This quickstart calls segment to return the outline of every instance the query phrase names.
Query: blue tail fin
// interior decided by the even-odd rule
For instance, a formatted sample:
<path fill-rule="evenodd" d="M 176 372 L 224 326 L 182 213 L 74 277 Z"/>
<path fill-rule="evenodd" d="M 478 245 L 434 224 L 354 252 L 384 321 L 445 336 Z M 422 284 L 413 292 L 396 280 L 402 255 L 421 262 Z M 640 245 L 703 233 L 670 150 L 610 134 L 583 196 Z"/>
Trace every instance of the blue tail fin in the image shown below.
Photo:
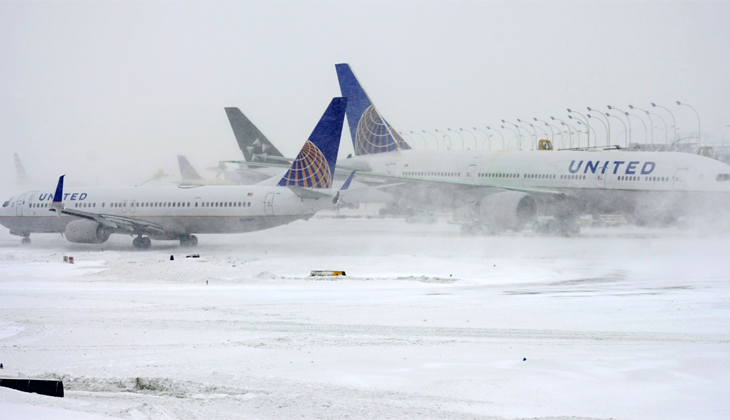
<path fill-rule="evenodd" d="M 201 177 L 190 163 L 185 156 L 179 155 L 177 156 L 182 179 L 185 180 L 199 180 L 203 178 Z"/>
<path fill-rule="evenodd" d="M 370 100 L 367 94 L 358 81 L 348 64 L 335 64 L 342 96 L 348 97 L 347 118 L 354 149 L 356 155 L 372 154 L 412 149 L 379 113 Z"/>
<path fill-rule="evenodd" d="M 285 175 L 279 182 L 278 186 L 293 186 L 313 188 L 331 188 L 336 164 L 345 112 L 348 100 L 344 98 L 333 98 L 324 114 Z"/>

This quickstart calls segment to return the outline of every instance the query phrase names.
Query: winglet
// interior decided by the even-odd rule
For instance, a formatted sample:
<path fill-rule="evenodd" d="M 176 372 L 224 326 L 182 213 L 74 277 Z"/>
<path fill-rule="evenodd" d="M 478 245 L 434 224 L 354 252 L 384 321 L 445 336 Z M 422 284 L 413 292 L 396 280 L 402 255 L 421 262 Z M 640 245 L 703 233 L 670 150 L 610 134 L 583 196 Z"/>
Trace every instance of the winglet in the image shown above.
<path fill-rule="evenodd" d="M 340 187 L 340 191 L 346 191 L 349 187 L 355 175 L 356 171 L 352 171 L 351 173 L 343 184 L 341 188 Z"/>
<path fill-rule="evenodd" d="M 347 102 L 347 98 L 341 97 L 332 99 L 327 109 L 287 172 L 279 182 L 278 186 L 293 186 L 311 188 L 331 188 L 335 169 Z"/>
<path fill-rule="evenodd" d="M 63 208 L 63 188 L 65 175 L 61 175 L 59 179 L 54 195 L 52 205 L 49 211 L 53 211 L 56 212 L 57 216 L 60 217 L 60 212 Z"/>
<path fill-rule="evenodd" d="M 342 97 L 348 97 L 347 118 L 354 149 L 356 155 L 374 154 L 402 150 L 412 149 L 388 122 L 381 116 L 354 74 L 348 63 L 335 64 Z"/>

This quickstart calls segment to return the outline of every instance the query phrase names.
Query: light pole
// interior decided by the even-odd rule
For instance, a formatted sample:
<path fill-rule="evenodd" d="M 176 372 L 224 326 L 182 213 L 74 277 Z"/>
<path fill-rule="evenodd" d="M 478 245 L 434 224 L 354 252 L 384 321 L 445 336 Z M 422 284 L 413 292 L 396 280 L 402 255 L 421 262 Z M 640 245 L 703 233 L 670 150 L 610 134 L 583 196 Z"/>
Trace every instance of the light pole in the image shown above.
<path fill-rule="evenodd" d="M 475 131 L 479 131 L 485 134 L 485 141 L 488 141 L 489 143 L 490 149 L 491 151 L 491 142 L 489 139 L 490 136 L 486 131 L 473 127 L 474 132 Z M 484 142 L 483 142 L 482 146 L 484 146 Z M 481 148 L 484 150 L 484 147 Z"/>
<path fill-rule="evenodd" d="M 552 126 L 544 120 L 538 119 L 536 117 L 532 117 L 535 122 L 542 122 L 547 126 L 550 128 L 551 136 L 551 140 L 554 141 L 555 141 L 554 136 L 554 131 Z M 547 136 L 547 133 L 546 134 Z"/>
<path fill-rule="evenodd" d="M 611 138 L 610 129 L 610 123 L 607 117 L 600 111 L 590 108 L 592 107 L 587 107 L 588 112 L 593 112 L 596 114 L 594 115 L 599 115 L 606 119 L 605 125 L 608 127 L 607 132 L 607 139 L 606 146 L 610 145 Z"/>
<path fill-rule="evenodd" d="M 665 137 L 665 144 L 668 145 L 668 127 L 666 122 L 663 117 L 662 118 L 659 114 L 653 113 L 649 113 L 650 116 L 653 115 L 659 118 L 663 123 L 665 128 L 664 127 Z"/>
<path fill-rule="evenodd" d="M 572 133 L 568 124 L 564 121 L 560 119 L 554 118 L 556 117 L 550 116 L 551 120 L 557 121 L 561 123 L 563 125 L 567 127 L 568 127 L 569 139 L 569 148 L 572 148 Z M 561 146 L 564 146 L 562 140 L 561 141 Z"/>
<path fill-rule="evenodd" d="M 453 132 L 459 135 L 462 142 L 462 150 L 466 149 L 465 148 L 465 142 L 463 136 L 458 131 L 447 128 L 447 131 L 452 132 Z"/>
<path fill-rule="evenodd" d="M 623 120 L 617 116 L 606 113 L 606 116 L 609 117 L 613 117 L 617 119 L 621 122 L 624 127 L 625 139 L 625 147 L 628 147 L 628 141 L 629 143 L 628 136 L 628 131 L 626 125 Z"/>
<path fill-rule="evenodd" d="M 581 113 L 577 111 L 574 111 L 569 108 L 567 110 L 569 114 L 574 113 L 579 115 L 583 118 L 582 122 L 583 121 L 587 128 L 587 147 L 590 148 L 590 125 L 586 116 Z"/>
<path fill-rule="evenodd" d="M 531 126 L 533 130 L 534 136 L 534 141 L 531 146 L 531 150 L 534 150 L 535 146 L 535 145 L 537 142 L 537 133 L 534 126 L 530 123 L 525 121 L 520 120 L 522 119 L 517 119 L 518 122 L 522 124 L 527 124 Z M 526 128 L 525 128 L 526 130 L 528 129 Z M 529 134 L 529 129 L 528 132 Z"/>
<path fill-rule="evenodd" d="M 632 106 L 634 105 L 629 105 L 629 108 L 632 109 L 637 109 L 637 110 L 645 112 L 645 113 L 648 117 L 650 121 L 651 135 L 651 141 L 652 147 L 654 143 L 653 128 L 653 122 L 651 118 L 651 114 L 647 111 L 643 109 L 636 107 Z"/>
<path fill-rule="evenodd" d="M 452 146 L 452 140 L 450 136 L 447 133 L 443 132 L 439 132 L 439 130 L 438 129 L 434 129 L 435 132 L 441 134 L 442 136 L 442 138 L 448 138 L 449 142 L 449 148 L 446 150 L 451 150 Z M 446 141 L 447 140 L 444 140 L 444 145 Z"/>
<path fill-rule="evenodd" d="M 514 135 L 515 133 L 515 139 L 521 139 L 517 131 L 516 133 L 515 130 L 512 129 L 503 125 L 499 126 L 503 129 L 507 129 L 513 132 Z M 508 149 L 503 149 L 506 150 Z M 519 141 L 521 140 L 517 140 Z M 504 142 L 503 143 L 504 145 Z"/>
<path fill-rule="evenodd" d="M 631 114 L 627 112 L 626 115 L 627 115 L 627 119 L 632 116 L 640 120 L 640 122 L 644 125 L 645 131 L 645 141 L 647 140 L 648 136 L 647 126 L 643 120 L 643 119 L 638 116 L 634 114 Z"/>
<path fill-rule="evenodd" d="M 518 149 L 521 150 L 521 145 L 522 141 L 521 137 L 521 133 L 519 129 L 520 127 L 513 123 L 502 119 L 502 123 L 506 124 L 510 124 L 514 126 L 515 127 L 517 131 L 518 137 L 519 146 Z"/>
<path fill-rule="evenodd" d="M 569 115 L 569 119 L 575 119 L 578 124 L 580 125 L 584 125 L 587 129 L 586 128 L 586 133 L 589 135 L 591 131 L 593 131 L 594 137 L 594 143 L 596 143 L 597 139 L 597 135 L 594 129 L 580 119 L 571 115 Z M 587 143 L 587 148 L 590 148 L 589 143 Z"/>
<path fill-rule="evenodd" d="M 501 150 L 506 150 L 505 145 L 505 139 L 502 133 L 498 130 L 494 129 L 500 136 L 502 140 L 503 145 L 503 149 Z M 487 130 L 493 130 L 488 126 L 486 126 Z M 491 149 L 491 144 L 490 146 L 490 151 Z"/>
<path fill-rule="evenodd" d="M 464 128 L 459 128 L 460 131 L 464 131 L 470 133 L 470 135 L 472 135 L 474 139 L 475 149 L 476 151 L 478 148 L 476 135 L 472 132 L 467 129 L 467 130 L 462 129 Z"/>
<path fill-rule="evenodd" d="M 656 103 L 651 103 L 652 107 L 656 107 L 664 109 L 669 113 L 672 118 L 673 123 L 674 135 L 673 141 L 675 142 L 678 140 L 677 135 L 676 119 L 675 118 L 672 112 L 667 108 L 663 106 L 655 104 Z"/>
<path fill-rule="evenodd" d="M 610 129 L 608 125 L 601 119 L 596 118 L 597 121 L 602 122 L 600 123 L 605 126 L 604 127 L 607 137 L 606 144 L 608 147 L 609 141 Z M 587 114 L 588 119 L 589 118 L 593 118 L 594 117 L 590 114 Z M 597 135 L 596 137 L 596 148 L 597 146 Z"/>
<path fill-rule="evenodd" d="M 410 131 L 411 134 L 420 136 L 422 139 L 424 143 L 424 150 L 427 150 L 427 143 L 424 136 L 419 133 L 412 131 Z"/>
<path fill-rule="evenodd" d="M 628 113 L 622 110 L 617 108 L 610 105 L 607 106 L 609 110 L 615 110 L 621 112 L 619 113 L 625 114 L 627 122 L 628 122 L 628 141 L 631 142 L 632 138 L 632 128 L 630 120 L 628 117 Z"/>
<path fill-rule="evenodd" d="M 681 106 L 683 105 L 688 107 L 692 109 L 696 115 L 698 119 L 698 143 L 699 147 L 702 147 L 702 141 L 701 122 L 700 117 L 698 113 L 695 108 L 688 104 L 680 102 L 681 101 L 676 101 L 677 105 Z"/>
<path fill-rule="evenodd" d="M 437 136 L 433 133 L 429 131 L 427 132 L 426 130 L 422 130 L 424 134 L 425 133 L 430 134 L 432 136 L 433 136 L 436 142 L 437 150 L 440 148 L 439 145 L 439 141 Z"/>

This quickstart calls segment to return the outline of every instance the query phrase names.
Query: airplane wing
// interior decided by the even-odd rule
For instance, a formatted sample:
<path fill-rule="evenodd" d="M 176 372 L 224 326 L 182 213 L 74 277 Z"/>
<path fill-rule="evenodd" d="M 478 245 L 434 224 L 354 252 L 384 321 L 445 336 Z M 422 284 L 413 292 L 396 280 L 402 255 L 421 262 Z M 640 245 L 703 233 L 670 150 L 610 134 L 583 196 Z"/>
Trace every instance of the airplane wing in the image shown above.
<path fill-rule="evenodd" d="M 131 234 L 148 234 L 163 235 L 167 233 L 159 224 L 134 218 L 83 211 L 75 209 L 68 209 L 64 208 L 60 210 L 61 214 L 84 219 L 95 221 L 104 226 L 113 229 L 125 230 Z"/>

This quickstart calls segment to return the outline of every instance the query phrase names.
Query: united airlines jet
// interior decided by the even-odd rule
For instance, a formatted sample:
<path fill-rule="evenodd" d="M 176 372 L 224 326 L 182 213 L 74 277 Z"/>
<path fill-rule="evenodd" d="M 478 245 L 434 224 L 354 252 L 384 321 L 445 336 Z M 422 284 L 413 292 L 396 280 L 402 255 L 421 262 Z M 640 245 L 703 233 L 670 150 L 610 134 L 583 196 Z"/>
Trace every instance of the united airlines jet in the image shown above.
<path fill-rule="evenodd" d="M 23 237 L 23 244 L 29 244 L 31 233 L 63 233 L 71 243 L 103 243 L 113 234 L 126 234 L 134 237 L 133 246 L 141 250 L 151 247 L 151 240 L 179 240 L 182 246 L 195 246 L 199 242 L 195 234 L 216 233 L 240 233 L 266 229 L 311 217 L 320 210 L 330 207 L 338 201 L 340 192 L 331 189 L 347 102 L 347 98 L 334 98 L 316 127 L 291 165 L 282 175 L 251 186 L 221 186 L 63 189 L 64 175 L 60 178 L 55 192 L 31 191 L 18 195 L 3 203 L 0 213 L 0 224 L 10 229 L 10 233 Z M 342 190 L 347 189 L 354 173 L 343 183 Z"/>
<path fill-rule="evenodd" d="M 659 153 L 610 150 L 570 151 L 415 151 L 407 144 L 377 110 L 348 64 L 337 64 L 336 69 L 342 95 L 348 97 L 347 119 L 355 153 L 354 157 L 341 164 L 341 169 L 357 169 L 362 181 L 371 178 L 405 181 L 397 194 L 421 206 L 445 203 L 451 206 L 465 205 L 472 209 L 473 221 L 464 226 L 465 230 L 486 229 L 497 232 L 504 229 L 518 229 L 531 223 L 538 213 L 555 216 L 559 231 L 564 234 L 577 233 L 576 217 L 583 212 L 622 212 L 632 215 L 640 224 L 654 221 L 669 222 L 681 216 L 701 213 L 711 210 L 730 210 L 730 165 L 699 155 L 669 152 Z"/>

